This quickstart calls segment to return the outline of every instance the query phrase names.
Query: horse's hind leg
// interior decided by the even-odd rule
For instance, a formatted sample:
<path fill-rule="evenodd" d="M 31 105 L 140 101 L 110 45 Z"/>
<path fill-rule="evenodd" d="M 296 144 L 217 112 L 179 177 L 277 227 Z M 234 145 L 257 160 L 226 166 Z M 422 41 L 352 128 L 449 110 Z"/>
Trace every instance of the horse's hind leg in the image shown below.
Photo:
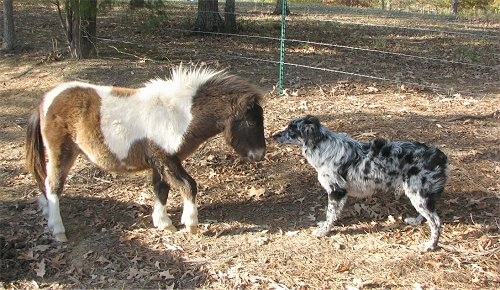
<path fill-rule="evenodd" d="M 186 226 L 186 230 L 193 234 L 197 233 L 198 219 L 198 213 L 196 203 L 197 185 L 195 181 L 186 171 L 182 166 L 180 160 L 176 157 L 170 157 L 167 162 L 168 173 L 170 180 L 178 185 L 180 189 L 181 194 L 183 198 L 183 211 L 181 219 L 181 222 Z"/>
<path fill-rule="evenodd" d="M 65 230 L 60 213 L 59 196 L 62 192 L 66 178 L 71 167 L 74 163 L 78 154 L 78 152 L 75 147 L 74 143 L 67 139 L 61 143 L 63 144 L 55 144 L 49 140 L 47 143 L 47 153 L 48 157 L 47 170 L 47 177 L 45 181 L 45 194 L 48 218 L 48 226 L 56 240 L 62 242 L 67 241 Z"/>
<path fill-rule="evenodd" d="M 152 216 L 154 226 L 161 230 L 165 229 L 171 231 L 176 231 L 177 229 L 173 225 L 171 220 L 167 212 L 167 208 L 166 204 L 170 187 L 170 186 L 166 181 L 162 179 L 162 176 L 157 168 L 153 168 L 153 173 L 152 177 L 153 187 L 155 194 L 155 201 L 154 208 Z"/>

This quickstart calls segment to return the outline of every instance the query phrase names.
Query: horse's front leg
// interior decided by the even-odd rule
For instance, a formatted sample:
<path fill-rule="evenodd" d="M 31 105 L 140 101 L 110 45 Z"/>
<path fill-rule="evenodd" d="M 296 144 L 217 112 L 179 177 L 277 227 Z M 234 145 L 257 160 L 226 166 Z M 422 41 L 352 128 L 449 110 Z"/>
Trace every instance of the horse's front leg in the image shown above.
<path fill-rule="evenodd" d="M 169 174 L 170 179 L 178 185 L 180 189 L 181 194 L 183 198 L 183 211 L 181 219 L 181 223 L 185 225 L 187 231 L 194 234 L 197 233 L 198 227 L 198 213 L 196 205 L 197 185 L 195 181 L 186 171 L 183 167 L 179 158 L 175 157 L 170 157 L 166 164 L 168 169 L 167 173 Z"/>
<path fill-rule="evenodd" d="M 167 204 L 168 194 L 170 190 L 170 185 L 166 182 L 166 178 L 162 175 L 163 169 L 159 168 L 153 167 L 153 171 L 152 178 L 153 188 L 155 195 L 155 202 L 152 217 L 154 226 L 161 230 L 167 230 L 173 232 L 177 230 L 173 224 L 167 212 Z"/>

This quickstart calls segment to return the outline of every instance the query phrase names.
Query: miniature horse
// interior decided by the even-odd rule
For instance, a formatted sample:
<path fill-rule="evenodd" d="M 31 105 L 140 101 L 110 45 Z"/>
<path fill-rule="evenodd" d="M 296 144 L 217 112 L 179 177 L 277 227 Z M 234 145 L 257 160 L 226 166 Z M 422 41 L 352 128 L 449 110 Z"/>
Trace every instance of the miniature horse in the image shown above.
<path fill-rule="evenodd" d="M 166 80 L 155 79 L 138 89 L 101 86 L 79 82 L 63 83 L 46 93 L 38 109 L 33 112 L 27 125 L 26 152 L 27 168 L 34 177 L 43 194 L 40 199 L 44 214 L 48 216 L 48 226 L 57 241 L 67 241 L 59 207 L 59 196 L 62 192 L 65 180 L 78 155 L 82 153 L 93 163 L 105 170 L 115 172 L 133 172 L 152 169 L 152 181 L 156 197 L 152 217 L 155 228 L 176 231 L 167 212 L 166 203 L 171 184 L 179 185 L 183 199 L 183 210 L 181 221 L 191 233 L 197 233 L 198 215 L 196 204 L 197 184 L 180 163 L 193 153 L 204 141 L 217 134 L 222 133 L 226 141 L 237 153 L 257 162 L 263 158 L 266 147 L 264 135 L 262 101 L 263 93 L 258 87 L 236 76 L 202 67 L 186 68 L 182 66 L 173 69 L 171 78 Z M 48 160 L 46 164 L 45 153 Z"/>

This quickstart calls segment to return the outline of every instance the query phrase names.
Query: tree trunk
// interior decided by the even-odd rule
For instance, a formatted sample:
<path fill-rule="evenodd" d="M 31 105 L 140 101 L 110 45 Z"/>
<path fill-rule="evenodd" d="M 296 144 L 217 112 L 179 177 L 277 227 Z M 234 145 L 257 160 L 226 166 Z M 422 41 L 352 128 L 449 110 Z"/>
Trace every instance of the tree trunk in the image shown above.
<path fill-rule="evenodd" d="M 72 57 L 80 59 L 86 59 L 96 54 L 96 26 L 97 4 L 97 0 L 66 0 L 66 11 L 67 35 L 70 48 L 70 53 Z"/>
<path fill-rule="evenodd" d="M 390 0 L 381 0 L 381 6 L 382 10 L 391 10 L 391 4 Z"/>
<path fill-rule="evenodd" d="M 458 14 L 458 10 L 460 2 L 459 0 L 452 0 L 451 5 L 451 11 L 453 15 L 457 15 Z"/>
<path fill-rule="evenodd" d="M 13 50 L 16 44 L 15 29 L 14 29 L 13 6 L 13 0 L 4 0 L 3 3 L 3 8 L 4 26 L 3 39 L 2 48 L 6 50 Z"/>
<path fill-rule="evenodd" d="M 236 17 L 235 10 L 235 0 L 226 0 L 224 12 L 225 26 L 225 31 L 228 32 L 233 33 L 237 31 Z"/>
<path fill-rule="evenodd" d="M 284 0 L 277 0 L 276 4 L 275 9 L 272 14 L 275 15 L 282 15 L 283 11 L 283 5 L 282 1 Z M 286 5 L 285 10 L 286 8 L 286 15 L 289 15 L 290 13 L 290 11 L 288 5 L 288 1 L 284 4 Z"/>
<path fill-rule="evenodd" d="M 195 22 L 195 31 L 206 32 L 220 32 L 224 27 L 224 22 L 219 14 L 218 4 L 218 0 L 198 0 L 198 11 L 197 18 Z"/>
<path fill-rule="evenodd" d="M 145 5 L 145 0 L 130 0 L 129 6 L 131 6 L 129 7 L 133 9 L 136 8 L 143 8 Z"/>

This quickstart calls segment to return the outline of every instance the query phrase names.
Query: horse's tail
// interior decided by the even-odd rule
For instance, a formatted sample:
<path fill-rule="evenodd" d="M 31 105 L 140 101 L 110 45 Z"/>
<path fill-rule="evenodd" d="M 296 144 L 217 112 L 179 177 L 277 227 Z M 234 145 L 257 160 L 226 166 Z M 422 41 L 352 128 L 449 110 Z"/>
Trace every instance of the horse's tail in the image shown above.
<path fill-rule="evenodd" d="M 28 172 L 32 174 L 35 179 L 38 186 L 43 193 L 45 193 L 44 182 L 46 178 L 47 174 L 46 169 L 45 150 L 41 133 L 40 114 L 38 107 L 31 115 L 28 121 L 26 134 L 25 155 L 26 169 L 27 167 Z"/>

